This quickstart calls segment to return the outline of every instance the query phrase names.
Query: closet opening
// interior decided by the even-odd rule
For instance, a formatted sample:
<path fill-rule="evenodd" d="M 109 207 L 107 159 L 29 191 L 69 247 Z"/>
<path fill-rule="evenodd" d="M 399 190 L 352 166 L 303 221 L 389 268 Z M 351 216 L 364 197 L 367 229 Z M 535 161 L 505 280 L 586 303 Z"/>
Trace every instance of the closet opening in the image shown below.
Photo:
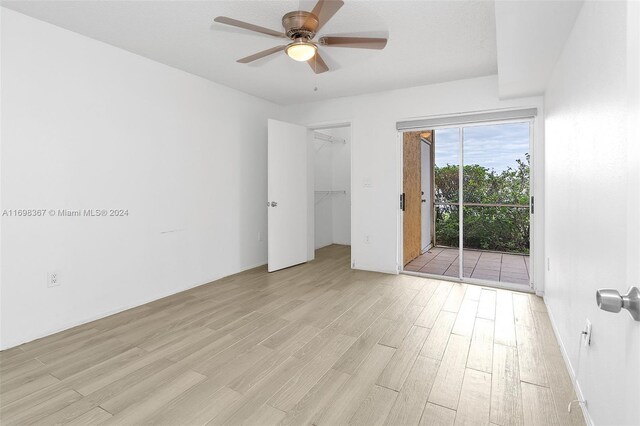
<path fill-rule="evenodd" d="M 351 127 L 347 125 L 342 125 L 313 130 L 314 205 L 314 247 L 316 251 L 316 258 L 328 257 L 349 259 L 349 268 L 351 264 Z"/>

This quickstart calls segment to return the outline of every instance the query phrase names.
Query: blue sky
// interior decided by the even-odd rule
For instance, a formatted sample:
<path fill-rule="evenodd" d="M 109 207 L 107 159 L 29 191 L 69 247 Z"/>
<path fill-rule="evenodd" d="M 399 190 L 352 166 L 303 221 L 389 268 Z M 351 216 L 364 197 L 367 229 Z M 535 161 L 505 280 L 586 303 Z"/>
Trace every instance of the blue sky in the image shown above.
<path fill-rule="evenodd" d="M 465 165 L 476 164 L 501 172 L 509 167 L 515 168 L 517 166 L 516 159 L 525 160 L 525 154 L 529 152 L 529 123 L 510 123 L 506 124 L 488 125 L 464 127 L 464 161 Z M 444 166 L 448 164 L 455 165 L 459 163 L 459 128 L 436 130 L 436 148 L 435 161 L 437 166 Z"/>

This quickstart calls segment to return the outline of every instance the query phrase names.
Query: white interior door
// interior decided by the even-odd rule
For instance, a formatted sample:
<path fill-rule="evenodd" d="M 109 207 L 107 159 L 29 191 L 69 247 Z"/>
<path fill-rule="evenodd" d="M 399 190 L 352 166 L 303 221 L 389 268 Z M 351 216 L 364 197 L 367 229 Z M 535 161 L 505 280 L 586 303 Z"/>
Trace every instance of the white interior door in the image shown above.
<path fill-rule="evenodd" d="M 310 255 L 309 246 L 313 247 L 313 188 L 312 184 L 313 168 L 309 163 L 310 153 L 310 132 L 306 127 L 269 119 L 268 126 L 268 271 L 271 272 L 305 262 L 313 258 L 313 250 Z M 308 208 L 311 200 L 311 209 Z"/>
<path fill-rule="evenodd" d="M 431 188 L 431 147 L 426 141 L 421 141 L 421 189 L 422 193 L 421 214 L 421 248 L 424 252 L 432 242 L 431 239 L 431 217 L 432 211 Z"/>

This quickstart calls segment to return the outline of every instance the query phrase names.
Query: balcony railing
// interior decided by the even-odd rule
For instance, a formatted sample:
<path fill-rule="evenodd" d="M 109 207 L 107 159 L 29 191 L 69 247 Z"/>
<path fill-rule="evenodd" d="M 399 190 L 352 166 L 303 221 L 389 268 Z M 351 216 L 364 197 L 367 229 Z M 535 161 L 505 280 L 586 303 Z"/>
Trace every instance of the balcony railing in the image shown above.
<path fill-rule="evenodd" d="M 504 203 L 436 202 L 434 206 L 434 246 L 459 247 L 459 211 L 461 203 L 464 215 L 463 222 L 463 240 L 464 248 L 508 253 L 529 254 L 529 238 L 530 226 L 529 205 Z"/>

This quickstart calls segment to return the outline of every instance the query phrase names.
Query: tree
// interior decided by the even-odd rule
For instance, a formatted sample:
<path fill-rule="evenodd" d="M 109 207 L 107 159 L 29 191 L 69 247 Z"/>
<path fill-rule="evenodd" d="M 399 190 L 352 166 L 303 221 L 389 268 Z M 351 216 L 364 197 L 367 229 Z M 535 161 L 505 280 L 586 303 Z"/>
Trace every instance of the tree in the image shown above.
<path fill-rule="evenodd" d="M 504 207 L 464 206 L 464 246 L 468 248 L 529 254 L 529 240 L 530 224 L 528 207 Z M 463 166 L 463 195 L 465 203 L 492 204 L 512 204 L 529 206 L 530 158 L 527 153 L 525 161 L 518 159 L 516 169 L 509 168 L 499 173 L 494 170 L 476 164 Z M 459 192 L 458 165 L 448 165 L 441 167 L 435 166 L 436 235 L 436 241 L 438 245 L 457 247 L 459 243 L 459 209 L 457 205 L 438 203 L 457 203 Z"/>

